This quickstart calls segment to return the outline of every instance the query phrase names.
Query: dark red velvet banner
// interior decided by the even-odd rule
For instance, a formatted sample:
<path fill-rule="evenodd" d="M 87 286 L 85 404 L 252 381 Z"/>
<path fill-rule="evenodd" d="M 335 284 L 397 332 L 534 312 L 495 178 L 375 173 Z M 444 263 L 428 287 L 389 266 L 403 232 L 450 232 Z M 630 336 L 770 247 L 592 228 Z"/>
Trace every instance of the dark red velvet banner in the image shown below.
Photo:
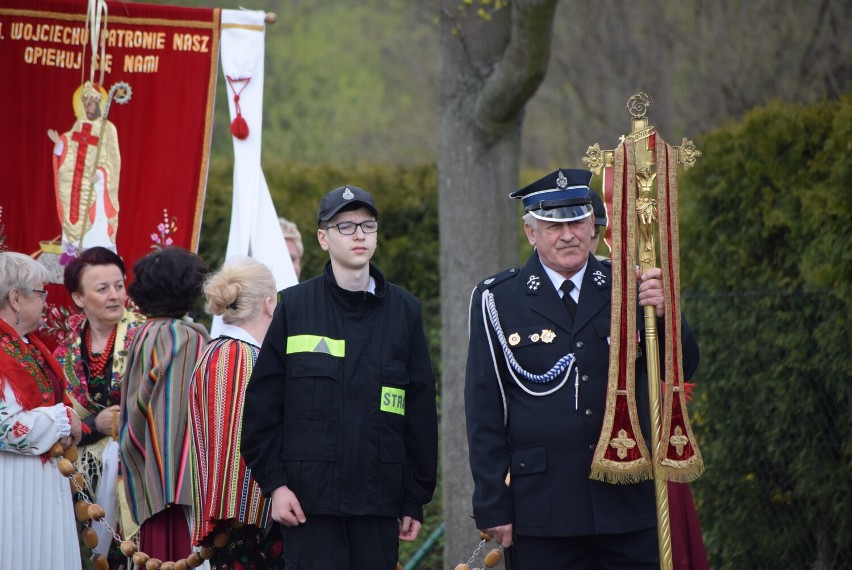
<path fill-rule="evenodd" d="M 0 147 L 0 202 L 7 249 L 36 255 L 61 284 L 59 239 L 65 229 L 59 218 L 79 222 L 84 218 L 93 233 L 97 219 L 104 236 L 109 235 L 129 269 L 154 246 L 177 245 L 197 251 L 207 173 L 219 45 L 219 10 L 183 8 L 108 1 L 101 116 L 106 112 L 107 91 L 120 81 L 129 85 L 133 96 L 123 105 L 114 100 L 108 110 L 108 127 L 98 120 L 85 124 L 85 103 L 77 89 L 90 77 L 91 59 L 85 0 L 4 0 L 0 8 L 0 70 L 4 86 L 0 87 L 0 108 L 5 109 Z M 97 149 L 88 160 L 95 164 L 105 163 L 117 145 L 121 160 L 98 169 L 84 164 L 86 151 Z M 67 181 L 56 175 L 54 162 L 70 164 Z M 100 171 L 101 195 L 85 189 L 95 187 L 94 170 Z M 92 200 L 106 203 L 98 219 Z M 65 203 L 61 198 L 60 186 L 65 188 Z M 53 141 L 47 131 L 57 131 Z M 65 146 L 53 144 L 60 137 Z"/>

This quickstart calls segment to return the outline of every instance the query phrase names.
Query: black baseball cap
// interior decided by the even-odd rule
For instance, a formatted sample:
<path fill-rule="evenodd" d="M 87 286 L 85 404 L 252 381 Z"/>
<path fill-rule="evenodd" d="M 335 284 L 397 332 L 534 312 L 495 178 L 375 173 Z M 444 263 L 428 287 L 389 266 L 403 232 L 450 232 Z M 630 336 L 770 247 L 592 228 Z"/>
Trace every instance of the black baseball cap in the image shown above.
<path fill-rule="evenodd" d="M 374 216 L 378 215 L 376 207 L 370 194 L 357 186 L 347 185 L 335 189 L 329 192 L 322 198 L 318 211 L 318 224 L 322 222 L 327 222 L 339 212 L 356 209 L 362 205 L 372 212 Z"/>

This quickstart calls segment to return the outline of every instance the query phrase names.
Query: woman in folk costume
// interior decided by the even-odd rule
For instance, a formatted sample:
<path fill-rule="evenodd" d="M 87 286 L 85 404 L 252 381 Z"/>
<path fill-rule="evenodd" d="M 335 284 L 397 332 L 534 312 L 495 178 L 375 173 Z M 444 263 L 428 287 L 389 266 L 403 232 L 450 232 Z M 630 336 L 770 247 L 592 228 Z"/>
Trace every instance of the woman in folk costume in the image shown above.
<path fill-rule="evenodd" d="M 281 537 L 277 532 L 268 534 L 270 504 L 253 478 L 240 453 L 240 439 L 245 389 L 273 314 L 277 292 L 274 278 L 270 270 L 258 261 L 246 257 L 231 259 L 209 279 L 204 289 L 207 301 L 205 309 L 209 314 L 221 316 L 223 320 L 220 336 L 209 344 L 196 367 L 190 391 L 190 427 L 193 445 L 192 467 L 194 508 L 193 542 L 198 546 L 212 544 L 217 535 L 230 532 L 231 540 L 226 548 L 219 550 L 211 562 L 221 570 L 234 567 L 255 568 L 283 568 Z"/>
<path fill-rule="evenodd" d="M 118 477 L 118 439 L 120 392 L 128 347 L 135 331 L 145 318 L 126 308 L 125 265 L 118 255 L 103 247 L 95 247 L 85 251 L 66 266 L 64 272 L 64 283 L 73 301 L 83 312 L 70 318 L 71 332 L 53 353 L 64 369 L 68 382 L 67 390 L 75 409 L 89 430 L 83 436 L 76 466 L 84 476 L 88 496 L 105 508 L 107 514 L 103 522 L 116 529 L 116 521 L 125 536 L 132 536 L 138 529 L 129 516 L 123 496 L 123 488 Z M 111 553 L 111 562 L 126 562 L 126 557 L 121 554 L 111 532 L 99 521 L 94 525 L 99 537 L 99 545 L 93 550 L 106 556 Z"/>
<path fill-rule="evenodd" d="M 43 343 L 30 334 L 40 326 L 46 297 L 45 282 L 49 279 L 47 270 L 29 257 L 20 253 L 2 252 L 0 256 L 0 568 L 52 568 L 81 569 L 80 549 L 69 482 L 60 472 L 48 452 L 58 441 L 64 450 L 80 441 L 81 434 L 80 420 L 65 395 L 65 381 L 61 367 Z"/>
<path fill-rule="evenodd" d="M 134 279 L 129 286 L 130 295 L 147 320 L 137 331 L 129 346 L 121 396 L 121 426 L 119 443 L 126 495 L 134 522 L 141 526 L 139 549 L 153 558 L 164 560 L 179 560 L 187 557 L 191 551 L 189 523 L 192 498 L 188 459 L 190 448 L 187 426 L 189 388 L 194 367 L 209 339 L 207 331 L 202 325 L 191 322 L 186 316 L 199 295 L 208 270 L 206 264 L 196 255 L 181 248 L 169 247 L 150 254 L 133 265 Z"/>

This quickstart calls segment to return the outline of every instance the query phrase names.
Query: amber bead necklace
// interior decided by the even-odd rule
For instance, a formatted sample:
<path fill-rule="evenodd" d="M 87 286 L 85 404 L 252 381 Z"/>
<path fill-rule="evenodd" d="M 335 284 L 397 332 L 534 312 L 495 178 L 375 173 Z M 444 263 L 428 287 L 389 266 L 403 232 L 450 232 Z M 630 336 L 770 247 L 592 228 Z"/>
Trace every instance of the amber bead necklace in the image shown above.
<path fill-rule="evenodd" d="M 465 563 L 458 564 L 454 570 L 480 570 L 477 568 L 472 568 L 471 565 L 480 554 L 485 544 L 491 540 L 489 536 L 484 532 L 480 532 L 480 542 L 470 559 Z M 491 549 L 484 558 L 483 563 L 483 568 L 493 568 L 502 560 L 504 547 L 501 545 L 496 548 Z"/>
<path fill-rule="evenodd" d="M 203 546 L 197 551 L 193 551 L 185 558 L 175 561 L 164 561 L 154 558 L 139 550 L 135 542 L 129 539 L 123 540 L 121 536 L 103 520 L 105 513 L 103 507 L 91 501 L 84 489 L 85 482 L 82 475 L 76 468 L 74 464 L 78 456 L 77 446 L 73 445 L 65 450 L 57 441 L 49 451 L 49 456 L 57 460 L 57 467 L 62 475 L 67 477 L 70 481 L 72 491 L 80 496 L 74 507 L 77 520 L 86 525 L 81 532 L 82 543 L 91 550 L 97 547 L 99 540 L 92 521 L 100 521 L 120 544 L 119 548 L 123 554 L 129 558 L 138 569 L 151 570 L 186 570 L 199 567 L 214 556 L 217 549 L 226 547 L 231 543 L 230 529 L 224 530 L 215 535 L 211 546 Z M 109 570 L 109 563 L 107 557 L 101 554 L 95 554 L 91 559 L 95 570 Z M 502 558 L 501 547 L 490 552 L 486 559 L 486 567 L 492 567 Z M 245 522 L 233 520 L 231 528 L 242 528 Z M 473 557 L 478 553 L 487 539 L 483 540 Z M 397 562 L 397 570 L 402 570 L 402 565 Z"/>
<path fill-rule="evenodd" d="M 62 446 L 57 442 L 49 451 L 50 457 L 57 459 L 57 467 L 62 475 L 69 478 L 72 492 L 77 493 L 81 498 L 74 506 L 76 519 L 86 525 L 81 532 L 82 542 L 87 548 L 94 549 L 98 544 L 98 537 L 93 525 L 93 521 L 100 521 L 112 534 L 116 541 L 120 542 L 120 550 L 126 556 L 140 569 L 151 570 L 185 570 L 198 567 L 214 556 L 216 549 L 227 546 L 231 542 L 230 531 L 225 530 L 215 535 L 212 546 L 205 546 L 189 554 L 186 558 L 175 561 L 162 561 L 151 557 L 139 550 L 135 542 L 131 540 L 122 540 L 121 536 L 103 520 L 105 513 L 103 507 L 91 501 L 84 489 L 84 479 L 73 463 L 77 458 L 78 452 L 76 445 L 63 450 Z M 92 558 L 94 570 L 109 570 L 109 564 L 105 555 L 95 554 Z M 241 521 L 234 521 L 232 526 L 236 529 L 245 525 Z"/>

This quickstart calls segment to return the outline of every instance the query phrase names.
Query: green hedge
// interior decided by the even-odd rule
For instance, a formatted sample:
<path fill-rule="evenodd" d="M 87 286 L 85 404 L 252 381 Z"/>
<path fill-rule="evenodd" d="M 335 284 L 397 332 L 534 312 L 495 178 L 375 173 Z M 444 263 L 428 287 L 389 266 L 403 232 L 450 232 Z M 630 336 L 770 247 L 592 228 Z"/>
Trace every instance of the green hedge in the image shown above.
<path fill-rule="evenodd" d="M 389 280 L 401 286 L 422 300 L 424 320 L 436 371 L 440 362 L 440 328 L 437 197 L 437 174 L 434 166 L 410 167 L 391 167 L 368 165 L 346 170 L 324 165 L 313 166 L 273 163 L 263 168 L 278 214 L 296 223 L 301 232 L 305 250 L 302 268 L 302 280 L 321 272 L 328 258 L 316 241 L 316 216 L 319 203 L 325 192 L 345 184 L 354 184 L 372 193 L 378 209 L 380 222 L 379 243 L 374 261 L 385 273 Z M 214 268 L 220 267 L 224 258 L 230 222 L 233 164 L 220 158 L 211 163 L 198 253 Z"/>
<path fill-rule="evenodd" d="M 852 95 L 843 99 L 803 108 L 776 104 L 751 112 L 741 123 L 710 134 L 698 145 L 703 154 L 696 167 L 683 177 L 681 198 L 682 284 L 686 312 L 697 333 L 703 352 L 692 416 L 708 471 L 693 487 L 713 568 L 848 567 L 852 562 L 852 437 L 852 359 L 848 356 L 852 343 L 852 241 L 852 161 Z"/>

